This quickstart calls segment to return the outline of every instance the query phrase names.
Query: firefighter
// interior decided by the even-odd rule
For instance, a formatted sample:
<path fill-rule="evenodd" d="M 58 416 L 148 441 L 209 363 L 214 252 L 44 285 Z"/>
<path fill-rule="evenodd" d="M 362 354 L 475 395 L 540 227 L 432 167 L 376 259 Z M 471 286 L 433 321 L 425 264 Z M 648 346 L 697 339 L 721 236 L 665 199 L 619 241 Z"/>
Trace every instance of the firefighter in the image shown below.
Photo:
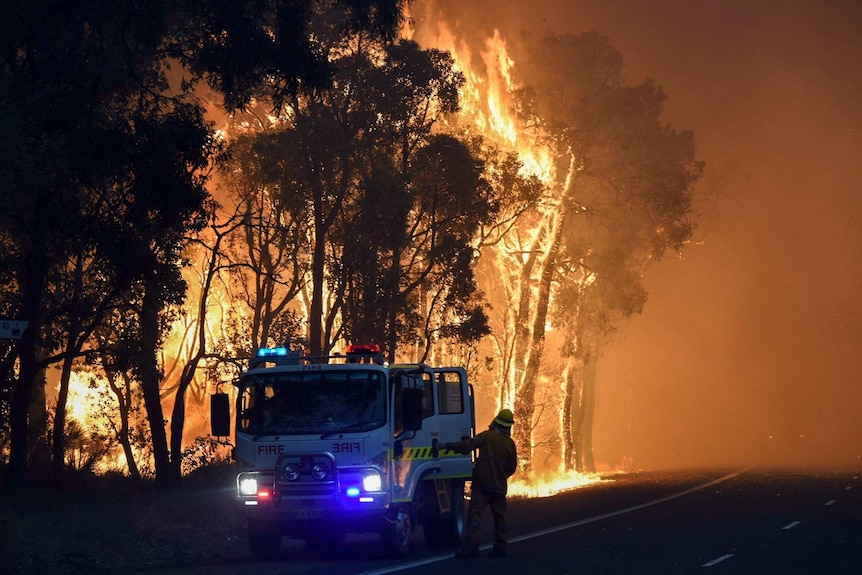
<path fill-rule="evenodd" d="M 506 500 L 509 477 L 513 475 L 517 467 L 517 456 L 515 444 L 511 438 L 511 429 L 514 423 L 513 412 L 508 409 L 502 409 L 492 422 L 487 430 L 478 434 L 474 438 L 455 443 L 446 443 L 446 448 L 466 455 L 478 448 L 478 454 L 475 459 L 472 474 L 471 498 L 468 511 L 467 526 L 461 549 L 454 555 L 459 558 L 464 558 L 478 555 L 479 538 L 482 515 L 486 507 L 490 507 L 493 520 L 493 546 L 489 556 L 498 557 L 505 557 L 508 535 L 506 519 Z"/>

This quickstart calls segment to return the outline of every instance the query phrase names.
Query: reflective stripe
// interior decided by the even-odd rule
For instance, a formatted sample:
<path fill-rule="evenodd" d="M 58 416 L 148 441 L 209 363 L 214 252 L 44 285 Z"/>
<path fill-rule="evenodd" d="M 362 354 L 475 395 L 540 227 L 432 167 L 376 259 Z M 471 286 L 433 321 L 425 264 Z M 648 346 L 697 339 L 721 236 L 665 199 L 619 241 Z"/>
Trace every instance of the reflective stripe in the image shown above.
<path fill-rule="evenodd" d="M 412 460 L 433 459 L 433 449 L 429 446 L 424 447 L 408 447 L 404 449 L 402 454 L 399 459 L 404 460 Z M 458 456 L 463 455 L 452 450 L 442 449 L 438 449 L 438 457 Z"/>

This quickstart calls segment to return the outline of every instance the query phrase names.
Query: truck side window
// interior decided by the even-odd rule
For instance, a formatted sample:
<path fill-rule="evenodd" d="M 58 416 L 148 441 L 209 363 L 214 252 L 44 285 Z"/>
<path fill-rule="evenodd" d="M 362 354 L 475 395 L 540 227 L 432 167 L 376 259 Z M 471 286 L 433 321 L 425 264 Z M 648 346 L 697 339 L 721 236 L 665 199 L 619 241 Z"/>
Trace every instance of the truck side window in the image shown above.
<path fill-rule="evenodd" d="M 437 389 L 441 414 L 446 414 L 463 413 L 464 409 L 461 390 L 461 380 L 459 372 L 452 371 L 438 373 Z"/>
<path fill-rule="evenodd" d="M 396 438 L 404 432 L 403 409 L 403 384 L 399 378 L 395 383 L 394 394 L 393 433 Z"/>
<path fill-rule="evenodd" d="M 423 374 L 424 385 L 422 397 L 423 419 L 427 418 L 434 415 L 433 392 L 433 388 L 431 376 Z"/>

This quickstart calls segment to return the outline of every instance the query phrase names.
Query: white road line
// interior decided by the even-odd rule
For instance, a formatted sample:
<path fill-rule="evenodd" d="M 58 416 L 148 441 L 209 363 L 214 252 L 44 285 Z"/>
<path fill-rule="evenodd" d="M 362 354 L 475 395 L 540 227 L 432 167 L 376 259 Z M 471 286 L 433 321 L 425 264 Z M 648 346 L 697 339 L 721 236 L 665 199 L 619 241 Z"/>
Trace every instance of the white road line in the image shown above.
<path fill-rule="evenodd" d="M 801 523 L 800 521 L 794 521 L 790 523 L 781 528 L 784 530 L 788 530 L 793 528 Z"/>
<path fill-rule="evenodd" d="M 835 504 L 836 502 L 836 500 L 832 499 L 834 500 L 830 500 L 825 503 L 824 506 L 830 506 Z"/>
<path fill-rule="evenodd" d="M 725 554 L 702 565 L 702 567 L 711 567 L 728 559 L 734 556 L 732 554 Z"/>
<path fill-rule="evenodd" d="M 698 486 L 648 502 L 620 510 L 603 514 L 508 539 L 510 543 L 519 542 L 554 533 L 616 516 L 666 502 L 701 490 L 718 484 L 733 478 L 745 472 L 751 468 L 747 468 L 733 472 L 714 480 Z M 356 575 L 385 575 L 410 569 L 421 566 L 452 559 L 455 552 L 449 551 L 447 553 L 381 569 L 360 573 Z M 493 544 L 486 544 L 480 547 L 480 552 L 491 548 Z"/>

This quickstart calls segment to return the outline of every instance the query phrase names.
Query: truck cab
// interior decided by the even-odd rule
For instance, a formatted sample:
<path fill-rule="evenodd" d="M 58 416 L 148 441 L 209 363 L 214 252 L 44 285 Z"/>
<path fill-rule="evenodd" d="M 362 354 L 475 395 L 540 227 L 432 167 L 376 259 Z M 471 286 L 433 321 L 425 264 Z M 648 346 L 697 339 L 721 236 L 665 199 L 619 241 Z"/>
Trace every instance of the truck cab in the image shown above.
<path fill-rule="evenodd" d="M 465 525 L 464 487 L 472 472 L 472 457 L 441 449 L 444 444 L 475 435 L 473 393 L 464 368 L 408 364 L 387 365 L 376 346 L 352 346 L 342 355 L 313 358 L 285 348 L 260 349 L 237 381 L 235 434 L 236 498 L 248 521 L 248 541 L 255 557 L 265 559 L 277 557 L 284 536 L 305 540 L 310 548 L 323 548 L 337 542 L 349 532 L 377 532 L 388 556 L 406 556 L 416 525 L 420 524 L 427 543 L 433 546 L 458 545 Z M 223 412 L 212 420 L 226 418 Z"/>

